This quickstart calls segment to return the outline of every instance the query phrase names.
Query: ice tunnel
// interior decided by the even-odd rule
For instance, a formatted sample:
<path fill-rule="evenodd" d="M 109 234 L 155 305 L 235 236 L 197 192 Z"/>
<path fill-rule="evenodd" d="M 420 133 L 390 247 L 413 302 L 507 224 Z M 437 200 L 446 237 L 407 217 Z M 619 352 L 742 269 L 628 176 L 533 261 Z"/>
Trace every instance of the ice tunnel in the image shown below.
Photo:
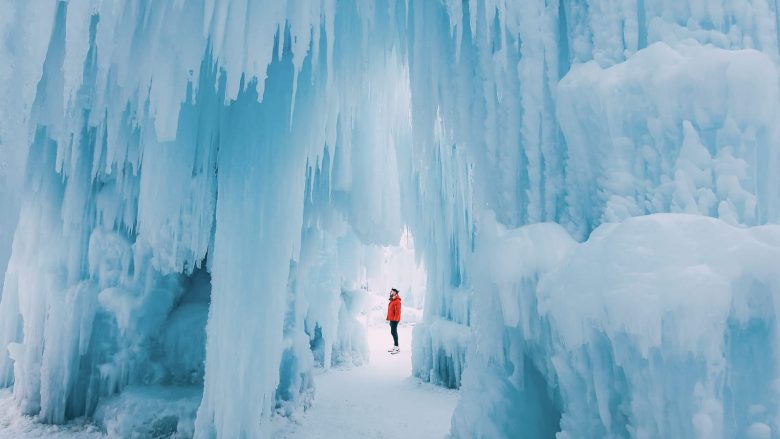
<path fill-rule="evenodd" d="M 390 283 L 376 271 L 383 249 L 398 245 L 400 236 L 414 237 L 414 262 L 399 271 L 424 270 L 424 285 L 400 279 L 425 294 L 408 299 L 423 310 L 413 332 L 412 371 L 417 381 L 460 391 L 449 434 L 455 438 L 770 438 L 780 436 L 780 370 L 779 366 L 780 260 L 780 11 L 776 2 L 761 0 L 463 0 L 55 0 L 44 2 L 9 0 L 0 7 L 0 276 L 0 387 L 12 388 L 14 405 L 40 423 L 61 424 L 83 416 L 113 437 L 272 438 L 271 418 L 292 416 L 317 400 L 313 371 L 337 364 L 364 365 L 369 361 L 363 327 L 355 317 L 367 285 Z"/>

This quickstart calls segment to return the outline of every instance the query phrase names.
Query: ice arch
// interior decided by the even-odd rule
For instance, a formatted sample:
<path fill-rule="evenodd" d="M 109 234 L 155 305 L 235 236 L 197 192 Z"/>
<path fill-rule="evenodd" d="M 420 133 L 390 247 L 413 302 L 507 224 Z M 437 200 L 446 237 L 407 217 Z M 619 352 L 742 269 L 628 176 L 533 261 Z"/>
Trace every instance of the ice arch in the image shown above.
<path fill-rule="evenodd" d="M 152 332 L 177 325 L 199 329 L 203 319 L 175 317 L 193 285 L 210 274 L 203 387 L 195 424 L 176 426 L 199 437 L 262 437 L 270 413 L 305 404 L 310 394 L 311 338 L 317 330 L 328 345 L 321 357 L 358 358 L 360 341 L 347 338 L 338 316 L 367 244 L 392 244 L 405 225 L 412 230 L 428 272 L 426 319 L 416 336 L 414 371 L 420 378 L 465 391 L 452 431 L 460 437 L 510 437 L 520 431 L 590 437 L 723 435 L 736 430 L 775 431 L 772 398 L 733 390 L 727 377 L 746 374 L 750 366 L 735 343 L 773 344 L 776 314 L 758 312 L 775 304 L 776 281 L 752 255 L 774 256 L 772 225 L 742 233 L 733 228 L 777 223 L 778 158 L 777 9 L 767 2 L 560 1 L 502 2 L 486 1 L 254 1 L 94 2 L 74 0 L 38 5 L 12 1 L 2 19 L 2 56 L 14 61 L 2 70 L 2 151 L 9 168 L 25 169 L 23 178 L 3 170 L 5 199 L 22 193 L 0 308 L 0 374 L 24 410 L 52 423 L 93 410 L 100 401 L 132 385 L 160 385 L 160 351 L 154 352 Z M 675 248 L 662 238 L 690 229 L 688 216 L 631 220 L 660 211 L 718 217 L 725 223 L 695 222 L 696 226 L 733 241 L 754 240 L 755 246 L 709 250 L 724 257 L 742 257 L 744 272 L 701 278 L 718 288 L 719 307 L 712 311 L 730 324 L 710 327 L 712 338 L 655 338 L 643 335 L 674 334 L 682 320 L 673 318 L 705 305 L 666 297 L 662 280 L 642 291 L 666 305 L 646 312 L 642 331 L 601 308 L 613 303 L 605 292 L 636 300 L 637 290 L 615 288 L 642 269 L 623 266 L 605 273 L 608 284 L 582 289 L 591 256 L 617 264 L 624 255 L 643 260 L 618 244 L 632 231 L 659 238 L 641 243 L 662 258 Z M 661 410 L 634 369 L 647 370 L 655 389 L 677 389 L 668 371 L 686 365 L 692 383 L 672 415 Z M 728 266 L 696 251 L 708 236 L 693 232 L 687 255 L 663 273 L 684 277 L 698 266 L 721 272 Z M 580 293 L 586 296 L 584 319 L 567 312 Z M 770 366 L 759 374 L 763 384 L 777 375 L 776 358 Z M 574 321 L 594 330 L 579 337 Z M 497 409 L 481 417 L 485 399 Z M 560 274 L 565 267 L 581 274 L 570 278 Z M 483 381 L 496 393 L 480 393 Z M 16 209 L 2 220 L 14 222 Z"/>

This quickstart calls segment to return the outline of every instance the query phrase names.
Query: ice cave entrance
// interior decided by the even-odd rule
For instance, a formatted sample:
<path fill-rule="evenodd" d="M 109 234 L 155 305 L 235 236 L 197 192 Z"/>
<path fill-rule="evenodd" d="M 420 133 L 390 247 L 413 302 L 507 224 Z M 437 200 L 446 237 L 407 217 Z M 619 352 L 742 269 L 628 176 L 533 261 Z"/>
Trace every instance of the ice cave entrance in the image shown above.
<path fill-rule="evenodd" d="M 394 287 L 399 290 L 403 305 L 401 326 L 412 326 L 421 319 L 425 297 L 427 278 L 424 264 L 415 257 L 414 239 L 410 231 L 406 228 L 401 236 L 398 244 L 391 246 L 381 246 L 376 249 L 376 256 L 368 261 L 364 269 L 364 278 L 361 287 L 367 294 L 369 298 L 368 303 L 362 312 L 367 327 L 378 326 L 387 326 L 385 322 L 389 290 Z"/>
<path fill-rule="evenodd" d="M 401 321 L 399 325 L 400 340 L 399 344 L 410 360 L 402 362 L 404 377 L 411 376 L 411 337 L 415 324 L 422 320 L 427 280 L 427 274 L 424 265 L 415 254 L 414 239 L 410 231 L 406 229 L 402 232 L 397 245 L 365 245 L 363 254 L 360 261 L 361 266 L 359 278 L 351 287 L 346 280 L 342 279 L 342 313 L 339 317 L 340 332 L 338 344 L 345 338 L 357 340 L 356 344 L 362 344 L 361 339 L 366 340 L 363 348 L 352 346 L 353 355 L 349 358 L 343 357 L 349 352 L 334 345 L 332 349 L 333 358 L 321 351 L 327 346 L 323 341 L 318 327 L 310 334 L 312 353 L 318 366 L 326 368 L 359 366 L 370 368 L 378 365 L 377 353 L 386 356 L 387 350 L 392 344 L 387 316 L 389 291 L 393 288 L 399 290 L 402 301 Z M 354 318 L 358 324 L 354 326 L 355 330 L 363 334 L 344 334 L 341 328 Z M 360 350 L 364 353 L 361 359 Z"/>
<path fill-rule="evenodd" d="M 420 438 L 443 437 L 450 429 L 450 422 L 457 400 L 458 391 L 422 382 L 412 375 L 412 339 L 415 325 L 422 320 L 428 273 L 416 256 L 413 235 L 407 230 L 402 233 L 397 246 L 365 245 L 360 259 L 361 273 L 355 288 L 342 287 L 342 309 L 352 309 L 352 316 L 340 315 L 340 328 L 350 321 L 355 322 L 354 328 L 362 333 L 351 338 L 364 339 L 368 362 L 363 363 L 357 358 L 337 358 L 339 348 L 333 349 L 332 367 L 320 367 L 314 371 L 315 395 L 312 405 L 294 423 L 283 417 L 275 417 L 272 437 L 279 439 L 292 439 L 305 437 L 310 439 L 384 437 L 391 431 L 394 436 Z M 386 352 L 392 343 L 386 318 L 389 291 L 392 287 L 399 290 L 403 303 L 401 321 L 398 330 L 401 350 L 397 355 Z M 312 351 L 316 361 L 323 356 L 318 353 L 318 336 L 314 333 Z M 341 332 L 340 339 L 350 338 Z"/>
<path fill-rule="evenodd" d="M 364 325 L 370 361 L 365 367 L 374 368 L 393 367 L 399 378 L 406 378 L 412 375 L 411 362 L 413 329 L 415 324 L 422 320 L 426 289 L 427 276 L 424 264 L 415 256 L 414 239 L 409 229 L 405 229 L 397 245 L 378 247 L 376 253 L 376 257 L 365 268 L 365 279 L 361 286 L 367 299 L 361 312 L 361 320 Z M 387 350 L 392 344 L 387 317 L 389 291 L 392 287 L 398 289 L 402 302 L 401 321 L 399 325 L 399 343 L 402 353 L 393 354 L 396 364 L 386 364 Z"/>

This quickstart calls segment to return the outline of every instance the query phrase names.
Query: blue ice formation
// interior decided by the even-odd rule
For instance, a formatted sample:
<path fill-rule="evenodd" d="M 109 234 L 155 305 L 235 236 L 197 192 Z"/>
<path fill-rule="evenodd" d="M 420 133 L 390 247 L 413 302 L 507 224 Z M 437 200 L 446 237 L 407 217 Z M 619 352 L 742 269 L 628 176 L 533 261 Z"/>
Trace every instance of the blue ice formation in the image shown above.
<path fill-rule="evenodd" d="M 184 437 L 266 437 L 271 414 L 289 414 L 316 399 L 312 369 L 368 361 L 365 337 L 356 319 L 366 267 L 376 263 L 378 246 L 393 244 L 408 229 L 428 276 L 424 321 L 415 328 L 413 373 L 422 380 L 462 390 L 452 424 L 454 438 L 555 437 L 773 437 L 778 435 L 777 276 L 780 165 L 779 14 L 776 3 L 763 0 L 534 0 L 519 2 L 487 0 L 294 0 L 56 1 L 45 3 L 7 1 L 0 18 L 0 180 L 0 268 L 5 270 L 0 309 L 0 386 L 11 386 L 21 410 L 51 424 L 86 415 L 120 437 L 137 422 Z M 152 420 L 136 412 L 138 407 L 163 407 Z"/>

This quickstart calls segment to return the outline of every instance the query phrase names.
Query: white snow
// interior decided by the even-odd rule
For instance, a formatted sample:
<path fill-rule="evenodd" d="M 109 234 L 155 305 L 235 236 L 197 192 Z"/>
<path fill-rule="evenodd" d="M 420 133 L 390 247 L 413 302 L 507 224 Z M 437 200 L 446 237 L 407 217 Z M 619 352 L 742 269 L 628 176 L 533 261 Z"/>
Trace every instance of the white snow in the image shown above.
<path fill-rule="evenodd" d="M 12 396 L 10 389 L 0 389 L 0 438 L 7 439 L 97 439 L 105 437 L 95 426 L 83 425 L 83 420 L 73 420 L 67 425 L 49 425 L 38 422 L 35 418 L 22 415 Z"/>
<path fill-rule="evenodd" d="M 398 329 L 401 353 L 392 355 L 386 351 L 393 344 L 388 325 L 368 327 L 367 338 L 370 345 L 370 363 L 360 367 L 338 367 L 315 374 L 316 395 L 313 404 L 305 413 L 294 415 L 292 419 L 274 418 L 276 429 L 272 437 L 279 439 L 346 439 L 383 438 L 432 439 L 443 438 L 449 433 L 451 416 L 457 402 L 458 392 L 424 383 L 411 375 L 411 359 L 412 325 L 400 325 Z"/>

